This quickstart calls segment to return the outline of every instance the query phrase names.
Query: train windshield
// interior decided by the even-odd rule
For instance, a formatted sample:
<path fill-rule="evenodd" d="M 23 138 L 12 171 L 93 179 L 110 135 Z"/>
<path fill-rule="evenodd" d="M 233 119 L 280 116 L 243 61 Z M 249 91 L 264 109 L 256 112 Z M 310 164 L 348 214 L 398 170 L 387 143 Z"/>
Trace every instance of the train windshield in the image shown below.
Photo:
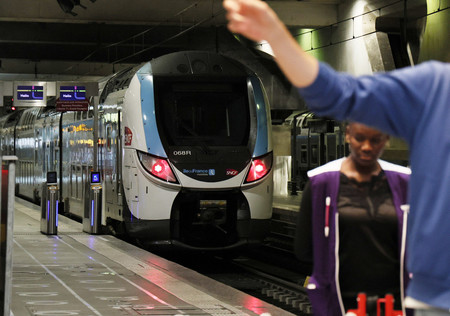
<path fill-rule="evenodd" d="M 155 112 L 159 128 L 169 146 L 194 146 L 198 145 L 217 146 L 246 146 L 248 142 L 250 121 L 247 88 L 247 83 L 244 77 L 243 79 L 216 82 L 212 81 L 193 81 L 185 82 L 166 80 L 155 80 Z"/>

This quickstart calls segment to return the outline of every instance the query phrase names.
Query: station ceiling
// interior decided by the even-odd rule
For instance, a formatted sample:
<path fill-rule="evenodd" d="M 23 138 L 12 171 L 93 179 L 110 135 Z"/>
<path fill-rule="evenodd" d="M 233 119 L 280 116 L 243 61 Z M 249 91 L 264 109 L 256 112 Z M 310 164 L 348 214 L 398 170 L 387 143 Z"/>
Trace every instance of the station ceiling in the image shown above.
<path fill-rule="evenodd" d="M 0 80 L 11 80 L 44 74 L 48 76 L 104 76 L 127 65 L 142 62 L 175 50 L 190 49 L 214 44 L 219 36 L 232 36 L 226 29 L 226 22 L 221 0 L 80 0 L 4 0 L 0 0 Z M 309 28 L 329 25 L 336 22 L 338 0 L 308 0 L 302 1 L 274 0 L 267 2 L 288 26 L 294 28 Z M 70 3 L 81 3 L 71 8 Z M 59 2 L 66 2 L 62 7 Z"/>

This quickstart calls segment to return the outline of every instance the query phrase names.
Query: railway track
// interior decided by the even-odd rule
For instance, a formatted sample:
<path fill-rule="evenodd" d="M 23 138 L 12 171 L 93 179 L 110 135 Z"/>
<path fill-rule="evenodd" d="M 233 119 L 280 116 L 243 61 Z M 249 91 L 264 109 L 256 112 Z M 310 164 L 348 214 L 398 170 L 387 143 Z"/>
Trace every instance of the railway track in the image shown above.
<path fill-rule="evenodd" d="M 253 259 L 249 258 L 239 258 L 232 261 L 238 268 L 244 271 L 257 280 L 262 285 L 258 293 L 247 293 L 252 295 L 297 315 L 312 315 L 310 303 L 304 287 L 305 275 L 282 268 Z"/>
<path fill-rule="evenodd" d="M 284 253 L 269 247 L 262 247 L 255 251 L 248 251 L 243 255 L 233 258 L 217 255 L 216 256 L 200 254 L 193 256 L 179 256 L 175 254 L 162 254 L 167 259 L 173 261 L 209 277 L 262 300 L 272 304 L 295 315 L 303 316 L 306 315 L 312 315 L 311 307 L 304 286 L 306 274 L 302 272 L 302 268 L 295 259 L 292 254 Z M 272 260 L 268 258 L 276 258 L 276 260 Z"/>

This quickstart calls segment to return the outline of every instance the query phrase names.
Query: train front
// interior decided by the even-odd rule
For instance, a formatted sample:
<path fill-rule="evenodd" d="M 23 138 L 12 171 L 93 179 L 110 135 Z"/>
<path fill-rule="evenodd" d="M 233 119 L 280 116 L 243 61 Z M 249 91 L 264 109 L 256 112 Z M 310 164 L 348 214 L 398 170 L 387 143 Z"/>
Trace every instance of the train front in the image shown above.
<path fill-rule="evenodd" d="M 156 59 L 142 67 L 130 83 L 130 92 L 125 95 L 123 107 L 124 162 L 123 176 L 126 200 L 129 212 L 124 218 L 129 233 L 154 245 L 173 245 L 189 249 L 212 250 L 223 250 L 261 243 L 269 231 L 272 208 L 273 185 L 272 166 L 273 161 L 270 112 L 266 96 L 260 80 L 242 64 L 217 54 L 192 51 L 170 54 Z"/>

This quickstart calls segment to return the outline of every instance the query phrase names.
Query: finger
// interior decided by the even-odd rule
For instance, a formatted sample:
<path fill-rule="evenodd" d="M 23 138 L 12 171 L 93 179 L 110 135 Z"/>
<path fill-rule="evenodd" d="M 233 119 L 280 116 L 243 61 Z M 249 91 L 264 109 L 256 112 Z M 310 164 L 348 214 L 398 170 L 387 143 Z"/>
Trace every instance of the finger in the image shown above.
<path fill-rule="evenodd" d="M 240 6 L 238 1 L 236 0 L 224 0 L 223 3 L 223 7 L 228 11 L 234 12 L 238 11 Z"/>

